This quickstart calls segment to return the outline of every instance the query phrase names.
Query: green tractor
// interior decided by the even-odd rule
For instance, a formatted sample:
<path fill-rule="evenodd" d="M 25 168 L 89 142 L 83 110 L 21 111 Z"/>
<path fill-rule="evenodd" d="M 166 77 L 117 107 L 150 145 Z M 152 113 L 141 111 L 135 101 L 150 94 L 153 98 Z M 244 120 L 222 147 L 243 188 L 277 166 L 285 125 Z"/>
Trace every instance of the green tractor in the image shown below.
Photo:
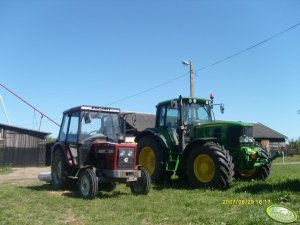
<path fill-rule="evenodd" d="M 224 112 L 224 104 L 213 104 L 213 95 L 210 99 L 206 99 L 191 97 L 183 97 L 179 96 L 179 98 L 161 102 L 157 106 L 155 128 L 148 128 L 138 134 L 135 139 L 138 144 L 137 163 L 143 166 L 150 174 L 153 182 L 159 183 L 169 178 L 175 173 L 179 178 L 186 179 L 195 187 L 216 188 L 222 189 L 227 188 L 234 177 L 239 177 L 251 179 L 264 179 L 269 176 L 271 168 L 271 161 L 275 159 L 279 154 L 269 158 L 267 151 L 253 140 L 253 125 L 241 122 L 215 122 L 213 118 L 213 105 L 219 105 L 222 113 Z"/>

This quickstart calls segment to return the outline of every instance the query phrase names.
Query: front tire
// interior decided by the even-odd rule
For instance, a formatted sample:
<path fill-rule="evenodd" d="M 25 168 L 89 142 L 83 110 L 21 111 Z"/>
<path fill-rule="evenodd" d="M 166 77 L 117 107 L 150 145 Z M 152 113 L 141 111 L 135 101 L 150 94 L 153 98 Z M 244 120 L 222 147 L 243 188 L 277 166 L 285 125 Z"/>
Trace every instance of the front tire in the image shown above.
<path fill-rule="evenodd" d="M 151 185 L 151 178 L 147 171 L 143 168 L 140 168 L 141 173 L 141 177 L 138 178 L 138 180 L 130 183 L 130 188 L 132 193 L 136 195 L 147 195 L 149 193 Z"/>
<path fill-rule="evenodd" d="M 187 159 L 187 177 L 191 184 L 195 187 L 214 188 L 218 188 L 223 189 L 227 188 L 233 179 L 234 171 L 234 166 L 232 161 L 232 157 L 230 156 L 229 152 L 219 145 L 213 142 L 209 142 L 201 145 L 197 145 L 193 147 Z"/>
<path fill-rule="evenodd" d="M 95 172 L 91 169 L 85 169 L 80 172 L 78 180 L 78 187 L 80 196 L 85 199 L 91 199 L 95 198 L 95 197 L 98 192 L 98 183 L 97 178 Z"/>
<path fill-rule="evenodd" d="M 259 180 L 265 180 L 271 173 L 271 167 L 272 167 L 271 163 L 270 163 L 260 167 L 253 167 L 252 169 L 248 169 L 238 170 L 238 176 L 243 179 L 245 179 L 252 180 L 250 179 Z M 266 149 L 259 144 L 257 144 L 256 148 L 258 148 L 261 154 L 261 158 L 266 159 L 268 158 L 268 153 Z"/>

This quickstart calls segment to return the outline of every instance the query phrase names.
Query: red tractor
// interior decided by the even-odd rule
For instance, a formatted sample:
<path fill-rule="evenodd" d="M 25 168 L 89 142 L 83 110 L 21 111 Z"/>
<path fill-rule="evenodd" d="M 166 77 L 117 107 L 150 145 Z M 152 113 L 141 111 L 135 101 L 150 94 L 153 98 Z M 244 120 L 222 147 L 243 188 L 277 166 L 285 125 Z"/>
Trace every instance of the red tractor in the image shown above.
<path fill-rule="evenodd" d="M 80 106 L 64 111 L 58 139 L 54 142 L 48 143 L 46 147 L 46 165 L 51 166 L 51 183 L 55 189 L 66 188 L 71 181 L 77 181 L 80 195 L 81 197 L 90 199 L 95 197 L 98 191 L 102 187 L 115 187 L 115 183 L 125 183 L 130 187 L 133 194 L 142 194 L 147 195 L 150 189 L 151 179 L 148 173 L 140 166 L 136 165 L 136 144 L 128 143 L 124 143 L 125 134 L 121 132 L 122 116 L 119 109 L 113 108 L 89 106 Z"/>

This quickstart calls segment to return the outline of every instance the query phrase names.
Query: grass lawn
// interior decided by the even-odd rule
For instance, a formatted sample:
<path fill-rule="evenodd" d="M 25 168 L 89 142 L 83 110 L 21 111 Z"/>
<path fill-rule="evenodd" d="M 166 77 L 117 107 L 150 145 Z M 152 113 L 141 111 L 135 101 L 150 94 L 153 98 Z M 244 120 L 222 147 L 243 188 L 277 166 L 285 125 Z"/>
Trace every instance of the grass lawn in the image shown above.
<path fill-rule="evenodd" d="M 153 186 L 148 196 L 133 196 L 125 185 L 120 185 L 112 192 L 102 192 L 93 200 L 81 200 L 75 191 L 54 191 L 49 184 L 38 183 L 27 186 L 16 184 L 0 184 L 0 224 L 71 224 L 75 225 L 86 224 L 178 224 L 216 224 L 220 225 L 235 224 L 243 225 L 252 224 L 262 225 L 279 224 L 268 217 L 265 212 L 266 208 L 273 204 L 278 204 L 292 209 L 300 216 L 300 164 L 274 164 L 271 176 L 265 181 L 234 181 L 229 189 L 225 191 L 213 190 L 191 189 L 186 185 L 173 181 L 163 186 Z"/>
<path fill-rule="evenodd" d="M 299 162 L 300 164 L 300 155 L 296 155 L 292 156 L 288 156 L 284 157 L 285 158 L 280 157 L 276 159 L 275 159 L 273 163 L 290 163 Z"/>

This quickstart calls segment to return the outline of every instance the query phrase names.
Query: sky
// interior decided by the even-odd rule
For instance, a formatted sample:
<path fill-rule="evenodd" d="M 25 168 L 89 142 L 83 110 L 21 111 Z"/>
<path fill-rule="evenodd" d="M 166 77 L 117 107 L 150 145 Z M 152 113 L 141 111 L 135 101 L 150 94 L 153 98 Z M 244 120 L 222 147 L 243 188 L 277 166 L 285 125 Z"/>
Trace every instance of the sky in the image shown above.
<path fill-rule="evenodd" d="M 182 64 L 183 60 L 192 61 L 195 71 L 195 96 L 208 98 L 212 91 L 215 96 L 215 103 L 224 103 L 226 113 L 222 114 L 215 108 L 216 118 L 222 120 L 253 122 L 259 122 L 285 135 L 290 139 L 300 137 L 300 116 L 297 112 L 300 108 L 300 25 L 236 56 L 210 67 L 205 67 L 257 44 L 300 22 L 300 0 L 253 0 L 249 1 L 231 0 L 153 0 L 149 1 L 137 0 L 58 0 L 1 0 L 0 5 L 0 82 L 58 123 L 60 123 L 63 110 L 80 105 L 92 105 L 117 107 L 124 111 L 155 113 L 157 102 L 181 96 L 189 96 L 189 67 Z M 32 129 L 39 129 L 40 115 L 0 86 L 0 93 L 10 121 L 12 125 Z M 52 133 L 52 138 L 57 136 L 59 127 L 43 117 L 40 130 Z M 7 123 L 4 111 L 0 107 L 0 123 Z"/>

